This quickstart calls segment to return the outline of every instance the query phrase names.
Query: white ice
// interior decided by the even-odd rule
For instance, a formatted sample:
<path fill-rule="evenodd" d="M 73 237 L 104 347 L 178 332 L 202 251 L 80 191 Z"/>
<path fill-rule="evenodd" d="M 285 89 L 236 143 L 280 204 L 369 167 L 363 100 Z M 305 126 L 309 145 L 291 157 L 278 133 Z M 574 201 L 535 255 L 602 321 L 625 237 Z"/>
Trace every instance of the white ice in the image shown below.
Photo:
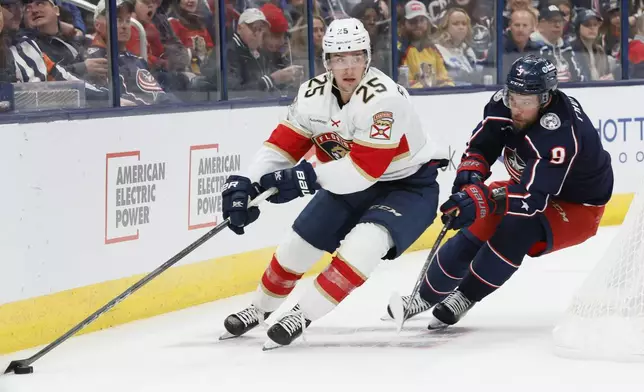
<path fill-rule="evenodd" d="M 417 252 L 382 265 L 367 283 L 355 292 L 333 312 L 310 326 L 303 340 L 271 352 L 261 351 L 266 329 L 258 329 L 237 340 L 218 341 L 225 316 L 246 306 L 250 298 L 248 294 L 73 338 L 34 363 L 35 374 L 0 376 L 0 392 L 73 392 L 134 391 L 138 392 L 217 391 L 276 390 L 327 391 L 330 386 L 337 391 L 398 388 L 402 391 L 533 391 L 546 389 L 576 391 L 644 391 L 644 364 L 570 360 L 553 355 L 552 329 L 566 307 L 572 294 L 599 258 L 616 232 L 617 228 L 601 228 L 598 235 L 581 246 L 537 259 L 526 259 L 523 266 L 506 285 L 477 306 L 456 326 L 442 332 L 426 331 L 427 316 L 409 320 L 401 334 L 397 336 L 393 322 L 380 320 L 391 292 L 408 293 L 428 252 Z M 36 348 L 0 357 L 0 364 L 4 370 L 10 360 L 24 358 L 34 353 Z M 312 282 L 306 279 L 294 293 L 295 297 Z"/>

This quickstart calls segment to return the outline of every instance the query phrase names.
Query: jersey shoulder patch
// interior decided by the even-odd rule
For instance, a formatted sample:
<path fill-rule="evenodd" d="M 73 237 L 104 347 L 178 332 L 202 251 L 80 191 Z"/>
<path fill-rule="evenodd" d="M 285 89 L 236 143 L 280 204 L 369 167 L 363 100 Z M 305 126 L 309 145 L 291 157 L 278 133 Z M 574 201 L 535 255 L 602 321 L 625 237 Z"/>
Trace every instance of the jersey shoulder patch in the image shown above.
<path fill-rule="evenodd" d="M 391 132 L 392 126 L 394 122 L 393 113 L 390 111 L 382 111 L 373 115 L 373 123 L 370 130 L 370 138 L 380 140 L 391 140 Z"/>
<path fill-rule="evenodd" d="M 495 102 L 499 102 L 503 97 L 503 90 L 499 90 L 493 95 L 492 100 Z"/>
<path fill-rule="evenodd" d="M 558 115 L 554 113 L 550 112 L 548 112 L 542 116 L 540 120 L 540 124 L 544 129 L 551 130 L 555 130 L 561 127 L 561 121 Z"/>

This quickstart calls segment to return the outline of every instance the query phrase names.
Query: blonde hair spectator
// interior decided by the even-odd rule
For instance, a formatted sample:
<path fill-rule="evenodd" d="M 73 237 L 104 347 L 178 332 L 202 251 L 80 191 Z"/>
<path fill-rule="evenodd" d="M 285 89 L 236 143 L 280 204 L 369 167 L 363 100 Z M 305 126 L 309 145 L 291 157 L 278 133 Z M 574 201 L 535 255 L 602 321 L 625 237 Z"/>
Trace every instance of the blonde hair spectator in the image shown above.
<path fill-rule="evenodd" d="M 472 38 L 472 31 L 471 20 L 468 14 L 462 8 L 451 8 L 446 13 L 441 20 L 435 37 L 436 47 L 443 59 L 445 66 L 453 80 L 462 84 L 478 84 L 482 83 L 482 66 L 477 64 L 476 60 L 476 56 L 471 46 Z"/>
<path fill-rule="evenodd" d="M 291 58 L 292 63 L 304 66 L 308 70 L 308 50 L 307 27 L 307 20 L 303 17 L 296 22 L 294 27 L 290 30 L 291 34 Z M 326 72 L 323 64 L 322 43 L 326 28 L 326 24 L 321 16 L 317 15 L 313 17 L 313 34 L 314 56 L 315 65 L 314 66 L 314 75 L 318 75 Z"/>

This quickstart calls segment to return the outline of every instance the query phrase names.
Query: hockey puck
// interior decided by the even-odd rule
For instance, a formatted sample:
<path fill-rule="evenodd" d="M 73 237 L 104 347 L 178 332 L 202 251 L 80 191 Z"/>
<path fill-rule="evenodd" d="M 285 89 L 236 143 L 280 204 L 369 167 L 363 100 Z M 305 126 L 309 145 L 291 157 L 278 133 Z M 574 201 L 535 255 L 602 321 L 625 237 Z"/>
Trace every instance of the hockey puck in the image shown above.
<path fill-rule="evenodd" d="M 33 367 L 31 366 L 18 366 L 14 369 L 14 373 L 17 374 L 29 374 L 33 373 Z"/>

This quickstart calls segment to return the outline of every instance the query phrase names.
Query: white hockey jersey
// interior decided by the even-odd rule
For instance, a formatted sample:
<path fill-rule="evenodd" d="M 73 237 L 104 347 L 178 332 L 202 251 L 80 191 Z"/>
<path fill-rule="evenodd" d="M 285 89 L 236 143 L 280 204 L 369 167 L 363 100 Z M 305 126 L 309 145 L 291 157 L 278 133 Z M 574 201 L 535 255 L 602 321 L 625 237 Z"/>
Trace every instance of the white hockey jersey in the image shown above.
<path fill-rule="evenodd" d="M 251 181 L 258 182 L 262 175 L 295 165 L 313 146 L 319 164 L 315 169 L 320 186 L 333 193 L 340 194 L 354 193 L 366 189 L 377 181 L 391 181 L 412 175 L 424 164 L 433 159 L 443 159 L 445 150 L 425 132 L 409 98 L 408 92 L 379 70 L 371 67 L 348 102 L 341 106 L 337 97 L 332 91 L 332 82 L 327 74 L 323 74 L 301 85 L 297 97 L 289 108 L 287 119 L 278 125 L 257 155 L 249 171 Z"/>

